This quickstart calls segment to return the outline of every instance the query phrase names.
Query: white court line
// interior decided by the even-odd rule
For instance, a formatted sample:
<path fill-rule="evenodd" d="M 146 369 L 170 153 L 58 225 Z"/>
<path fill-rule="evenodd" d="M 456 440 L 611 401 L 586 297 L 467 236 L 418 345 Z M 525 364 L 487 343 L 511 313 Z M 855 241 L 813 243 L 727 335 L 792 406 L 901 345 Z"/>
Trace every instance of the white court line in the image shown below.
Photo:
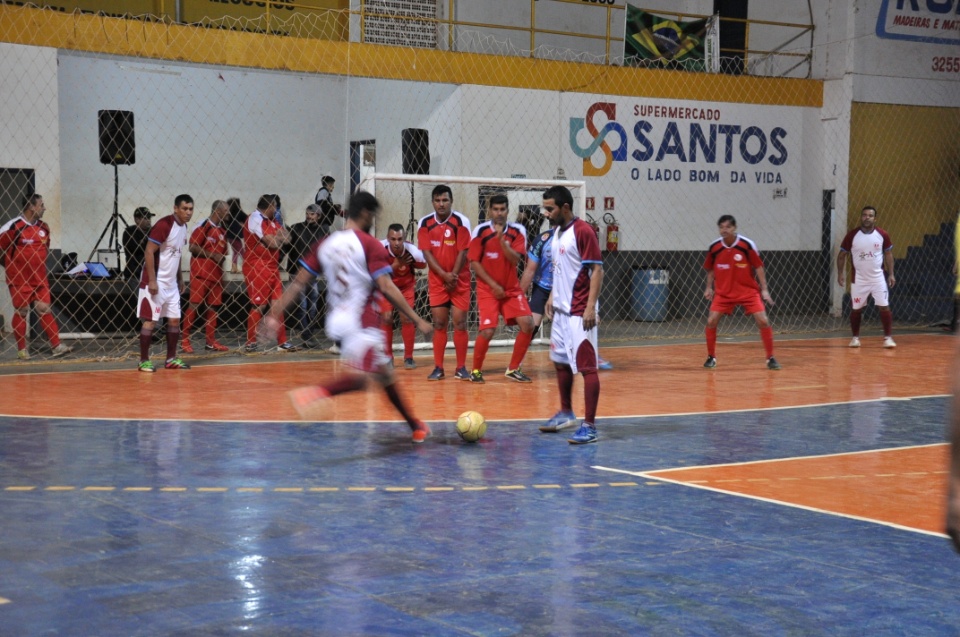
<path fill-rule="evenodd" d="M 629 475 L 672 484 L 759 501 L 842 518 L 872 523 L 900 530 L 912 532 L 940 538 L 949 538 L 945 533 L 933 532 L 897 524 L 885 521 L 832 511 L 804 505 L 731 491 L 652 475 L 646 472 L 637 472 L 598 466 L 591 467 L 598 470 Z M 710 465 L 714 466 L 725 466 L 723 465 Z"/>

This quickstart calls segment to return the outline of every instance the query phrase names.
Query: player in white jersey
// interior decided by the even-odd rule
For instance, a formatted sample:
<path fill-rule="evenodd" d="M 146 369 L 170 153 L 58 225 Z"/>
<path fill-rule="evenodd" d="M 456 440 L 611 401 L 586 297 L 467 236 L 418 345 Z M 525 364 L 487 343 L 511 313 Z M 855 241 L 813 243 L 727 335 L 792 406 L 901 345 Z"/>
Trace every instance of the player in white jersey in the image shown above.
<path fill-rule="evenodd" d="M 853 338 L 848 346 L 860 347 L 859 337 L 862 311 L 871 295 L 879 313 L 884 335 L 883 347 L 890 348 L 897 346 L 892 338 L 892 312 L 889 306 L 889 289 L 895 285 L 894 264 L 891 237 L 876 225 L 877 210 L 871 206 L 865 206 L 861 212 L 861 222 L 859 227 L 849 232 L 842 241 L 837 260 L 838 282 L 842 288 L 845 284 L 846 262 L 849 255 L 853 268 L 850 290 L 852 307 L 850 319 Z"/>
<path fill-rule="evenodd" d="M 363 389 L 371 377 L 382 386 L 390 401 L 412 429 L 412 442 L 421 444 L 430 434 L 430 427 L 414 416 L 397 391 L 391 357 L 386 351 L 380 324 L 380 296 L 385 296 L 396 309 L 413 321 L 425 336 L 431 336 L 432 325 L 418 316 L 392 281 L 392 258 L 382 244 L 369 233 L 381 205 L 373 195 L 359 190 L 350 198 L 344 229 L 328 236 L 299 261 L 301 267 L 294 281 L 272 307 L 265 324 L 267 338 L 275 338 L 286 307 L 299 298 L 302 289 L 322 272 L 326 279 L 327 308 L 325 328 L 330 339 L 340 342 L 341 357 L 349 366 L 362 373 L 352 373 L 328 383 L 295 389 L 289 394 L 294 406 L 303 418 L 320 413 L 329 398 L 338 394 Z"/>
<path fill-rule="evenodd" d="M 553 320 L 550 357 L 557 372 L 561 403 L 561 410 L 539 429 L 543 432 L 555 432 L 576 423 L 571 397 L 575 374 L 579 372 L 584 378 L 585 416 L 579 428 L 568 441 L 572 444 L 583 444 L 597 442 L 595 419 L 600 390 L 597 349 L 598 301 L 603 278 L 602 259 L 597 237 L 590 225 L 574 216 L 572 194 L 564 186 L 553 186 L 543 194 L 543 211 L 557 226 L 551 248 L 554 267 L 553 287 L 545 308 L 546 317 Z"/>
<path fill-rule="evenodd" d="M 150 230 L 144 256 L 144 266 L 141 278 L 138 299 L 138 317 L 143 320 L 140 335 L 140 358 L 139 371 L 152 373 L 156 370 L 149 356 L 149 350 L 156 323 L 161 317 L 167 318 L 167 352 L 165 369 L 190 369 L 176 354 L 180 331 L 180 296 L 185 290 L 181 270 L 181 254 L 187 242 L 187 226 L 193 214 L 194 204 L 191 195 L 181 194 L 175 198 L 173 213 L 160 219 Z"/>

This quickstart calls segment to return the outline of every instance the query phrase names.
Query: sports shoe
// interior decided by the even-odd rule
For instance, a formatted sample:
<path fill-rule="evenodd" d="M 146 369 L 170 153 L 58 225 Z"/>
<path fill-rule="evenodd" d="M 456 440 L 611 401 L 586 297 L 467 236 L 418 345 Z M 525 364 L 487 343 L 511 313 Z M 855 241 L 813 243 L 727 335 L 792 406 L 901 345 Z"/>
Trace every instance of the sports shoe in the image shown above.
<path fill-rule="evenodd" d="M 885 336 L 883 342 L 883 347 L 886 348 L 895 348 L 896 344 L 892 338 L 893 337 L 887 336 Z"/>
<path fill-rule="evenodd" d="M 597 431 L 594 425 L 583 422 L 572 436 L 567 440 L 571 444 L 585 444 L 597 442 Z"/>
<path fill-rule="evenodd" d="M 413 430 L 411 439 L 414 444 L 419 444 L 425 441 L 432 433 L 430 427 L 425 423 L 418 420 L 416 426 Z"/>
<path fill-rule="evenodd" d="M 470 375 L 469 380 L 474 383 L 483 384 L 485 383 L 482 371 L 478 370 L 474 370 Z"/>
<path fill-rule="evenodd" d="M 66 355 L 72 351 L 72 347 L 67 346 L 61 342 L 57 347 L 53 348 L 52 353 L 52 357 L 55 358 Z"/>
<path fill-rule="evenodd" d="M 26 349 L 22 349 L 17 352 L 17 358 L 24 361 L 29 360 L 31 357 L 28 350 Z"/>
<path fill-rule="evenodd" d="M 315 385 L 298 388 L 290 391 L 286 394 L 302 420 L 320 420 L 325 415 L 324 411 L 329 404 L 330 395 L 328 391 L 322 387 Z"/>
<path fill-rule="evenodd" d="M 561 410 L 552 417 L 543 425 L 539 427 L 539 431 L 546 433 L 554 433 L 570 427 L 577 423 L 577 419 L 573 411 Z"/>
<path fill-rule="evenodd" d="M 165 369 L 182 369 L 186 370 L 191 369 L 189 365 L 183 362 L 181 358 L 175 356 L 175 358 L 167 360 L 164 365 Z"/>
<path fill-rule="evenodd" d="M 848 345 L 848 347 L 853 348 L 859 348 L 861 345 L 859 337 L 855 336 L 854 335 Z"/>
<path fill-rule="evenodd" d="M 444 378 L 445 376 L 443 368 L 439 367 L 435 367 L 433 371 L 428 375 L 427 380 L 430 381 L 438 381 Z"/>
<path fill-rule="evenodd" d="M 278 345 L 277 351 L 282 352 L 297 352 L 300 348 L 291 343 L 288 341 Z"/>
<path fill-rule="evenodd" d="M 507 370 L 505 374 L 506 377 L 518 382 L 525 383 L 529 383 L 533 380 L 522 372 L 521 368 L 518 367 L 516 370 Z"/>
<path fill-rule="evenodd" d="M 257 342 L 252 342 L 246 344 L 243 349 L 244 352 L 250 353 L 254 353 L 259 351 L 259 346 Z"/>
<path fill-rule="evenodd" d="M 192 344 L 189 340 L 183 340 L 181 346 L 181 351 L 188 354 L 193 354 L 194 350 Z"/>
<path fill-rule="evenodd" d="M 780 370 L 781 368 L 780 364 L 776 360 L 774 357 L 770 357 L 767 361 L 767 368 L 771 370 Z"/>
<path fill-rule="evenodd" d="M 153 373 L 156 371 L 153 362 L 150 360 L 139 362 L 138 371 L 146 373 Z"/>
<path fill-rule="evenodd" d="M 614 369 L 613 364 L 609 361 L 598 357 L 598 369 L 605 371 Z"/>
<path fill-rule="evenodd" d="M 334 355 L 339 355 L 340 353 L 340 349 L 339 347 L 335 342 L 331 347 L 327 349 L 327 352 Z"/>
<path fill-rule="evenodd" d="M 708 356 L 702 367 L 710 369 L 717 367 L 717 359 L 713 356 Z"/>
<path fill-rule="evenodd" d="M 416 368 L 416 364 L 413 358 L 405 358 L 403 364 L 405 369 L 411 370 Z"/>
<path fill-rule="evenodd" d="M 204 349 L 209 351 L 224 352 L 229 351 L 229 347 L 228 347 L 216 341 L 212 343 L 206 343 Z"/>
<path fill-rule="evenodd" d="M 465 367 L 458 367 L 455 372 L 455 378 L 460 380 L 469 381 L 471 380 L 471 375 Z"/>

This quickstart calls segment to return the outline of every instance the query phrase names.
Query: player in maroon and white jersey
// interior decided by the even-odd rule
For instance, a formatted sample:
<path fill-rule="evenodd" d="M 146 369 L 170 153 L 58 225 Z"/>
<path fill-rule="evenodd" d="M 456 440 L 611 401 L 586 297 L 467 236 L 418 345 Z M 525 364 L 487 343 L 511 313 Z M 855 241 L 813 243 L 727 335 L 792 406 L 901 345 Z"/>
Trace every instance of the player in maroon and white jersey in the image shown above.
<path fill-rule="evenodd" d="M 893 244 L 889 234 L 876 226 L 876 209 L 870 205 L 862 209 L 860 226 L 849 232 L 842 241 L 837 260 L 838 284 L 843 288 L 845 284 L 846 262 L 849 254 L 853 269 L 850 281 L 851 307 L 850 322 L 853 337 L 848 347 L 860 347 L 859 336 L 863 309 L 871 295 L 878 311 L 884 334 L 883 347 L 892 348 L 897 346 L 892 337 L 892 312 L 889 306 L 889 289 L 895 285 L 894 262 L 892 251 Z"/>
<path fill-rule="evenodd" d="M 348 366 L 361 373 L 352 373 L 328 383 L 300 388 L 290 392 L 290 399 L 303 419 L 319 413 L 333 395 L 364 389 L 371 378 L 381 385 L 390 401 L 411 428 L 413 443 L 422 443 L 430 433 L 430 428 L 414 416 L 397 390 L 391 358 L 385 350 L 379 312 L 381 294 L 429 337 L 432 325 L 418 316 L 392 280 L 392 258 L 380 242 L 368 233 L 381 206 L 374 196 L 359 190 L 349 200 L 344 230 L 332 233 L 300 260 L 301 268 L 278 302 L 274 303 L 265 323 L 266 335 L 274 337 L 282 324 L 284 308 L 299 298 L 302 289 L 322 272 L 326 279 L 327 309 L 325 323 L 326 335 L 340 343 L 341 357 Z"/>
<path fill-rule="evenodd" d="M 152 373 L 156 370 L 148 353 L 157 321 L 162 317 L 167 319 L 166 333 L 167 349 L 165 369 L 190 369 L 176 354 L 180 327 L 180 297 L 185 288 L 180 267 L 182 251 L 187 242 L 187 224 L 193 215 L 194 203 L 191 195 L 181 194 L 175 198 L 173 213 L 158 220 L 151 229 L 148 235 L 138 297 L 138 317 L 143 321 L 140 333 L 140 358 L 139 371 Z"/>
<path fill-rule="evenodd" d="M 475 341 L 473 369 L 470 380 L 476 383 L 483 383 L 482 366 L 501 314 L 509 326 L 515 324 L 521 328 L 515 340 L 511 360 L 505 374 L 507 378 L 520 382 L 531 382 L 530 378 L 524 374 L 520 367 L 532 339 L 534 327 L 531 309 L 519 283 L 516 266 L 526 251 L 526 230 L 522 224 L 508 222 L 508 197 L 499 193 L 490 198 L 489 207 L 490 220 L 479 225 L 474 229 L 468 252 L 470 263 L 477 280 L 477 303 L 479 318 L 479 330 Z"/>
<path fill-rule="evenodd" d="M 598 239 L 591 226 L 574 215 L 572 194 L 564 186 L 554 186 L 543 193 L 543 213 L 557 226 L 551 248 L 554 267 L 553 287 L 545 308 L 545 316 L 552 320 L 550 357 L 557 371 L 561 410 L 539 429 L 543 432 L 557 432 L 576 423 L 577 419 L 572 409 L 572 390 L 575 374 L 580 373 L 584 379 L 585 417 L 577 430 L 568 441 L 572 444 L 596 443 L 597 435 L 595 420 L 600 391 L 600 383 L 598 375 L 597 336 L 599 296 L 603 278 L 602 259 Z"/>
<path fill-rule="evenodd" d="M 444 378 L 443 360 L 447 339 L 447 327 L 452 312 L 456 361 L 455 377 L 461 380 L 470 380 L 470 375 L 465 366 L 469 337 L 466 326 L 466 318 L 470 305 L 470 271 L 467 265 L 467 251 L 470 240 L 470 222 L 462 213 L 452 210 L 452 192 L 448 185 L 437 185 L 432 192 L 432 201 L 434 212 L 422 218 L 419 223 L 417 236 L 418 246 L 424 255 L 429 269 L 428 278 L 431 313 L 434 327 L 433 338 L 433 348 L 435 367 L 427 380 L 440 380 Z"/>
<path fill-rule="evenodd" d="M 773 301 L 769 293 L 763 263 L 755 242 L 737 233 L 736 220 L 732 215 L 723 215 L 718 219 L 719 238 L 710 243 L 704 264 L 707 275 L 704 295 L 711 303 L 705 331 L 708 355 L 704 368 L 715 368 L 717 364 L 716 355 L 717 328 L 722 314 L 730 315 L 737 306 L 742 306 L 745 314 L 753 317 L 759 329 L 766 355 L 767 368 L 778 371 L 781 367 L 774 357 L 773 332 L 765 310 L 764 301 L 773 306 Z"/>
<path fill-rule="evenodd" d="M 27 199 L 22 214 L 0 227 L 0 257 L 6 273 L 6 279 L 15 311 L 11 321 L 20 360 L 28 360 L 30 356 L 26 339 L 27 320 L 31 306 L 37 313 L 40 324 L 50 341 L 53 358 L 68 354 L 73 349 L 60 342 L 58 325 L 51 311 L 51 297 L 46 268 L 46 262 L 50 241 L 50 228 L 42 219 L 45 209 L 42 196 L 35 194 Z"/>
<path fill-rule="evenodd" d="M 404 227 L 400 224 L 396 223 L 389 226 L 386 239 L 381 242 L 393 259 L 392 268 L 392 280 L 411 307 L 415 307 L 415 285 L 416 281 L 415 270 L 426 268 L 426 262 L 422 252 L 414 244 L 404 241 Z M 413 356 L 416 326 L 404 315 L 400 315 L 402 339 L 404 347 L 404 369 L 415 369 L 416 365 Z M 381 322 L 385 337 L 387 351 L 392 357 L 393 345 L 393 305 L 384 298 L 381 304 Z"/>
<path fill-rule="evenodd" d="M 189 242 L 189 250 L 192 256 L 190 264 L 190 296 L 182 327 L 182 340 L 181 349 L 186 353 L 194 353 L 190 338 L 190 331 L 197 318 L 197 311 L 200 305 L 204 306 L 206 350 L 215 351 L 228 351 L 228 347 L 217 342 L 215 334 L 219 309 L 222 304 L 223 292 L 223 264 L 227 255 L 226 223 L 229 213 L 229 206 L 225 201 L 217 200 L 212 203 L 210 217 L 201 222 L 192 232 Z"/>

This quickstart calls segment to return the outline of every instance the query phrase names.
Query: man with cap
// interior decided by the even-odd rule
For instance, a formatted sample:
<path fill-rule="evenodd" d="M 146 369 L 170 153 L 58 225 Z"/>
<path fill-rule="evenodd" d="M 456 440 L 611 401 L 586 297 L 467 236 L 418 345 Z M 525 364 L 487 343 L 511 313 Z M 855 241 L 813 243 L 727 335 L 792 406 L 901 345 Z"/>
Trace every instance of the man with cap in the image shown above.
<path fill-rule="evenodd" d="M 144 262 L 144 254 L 148 235 L 151 228 L 151 218 L 155 215 L 146 207 L 139 207 L 133 212 L 134 224 L 126 227 L 123 234 L 123 248 L 126 258 L 123 277 L 139 279 Z"/>

